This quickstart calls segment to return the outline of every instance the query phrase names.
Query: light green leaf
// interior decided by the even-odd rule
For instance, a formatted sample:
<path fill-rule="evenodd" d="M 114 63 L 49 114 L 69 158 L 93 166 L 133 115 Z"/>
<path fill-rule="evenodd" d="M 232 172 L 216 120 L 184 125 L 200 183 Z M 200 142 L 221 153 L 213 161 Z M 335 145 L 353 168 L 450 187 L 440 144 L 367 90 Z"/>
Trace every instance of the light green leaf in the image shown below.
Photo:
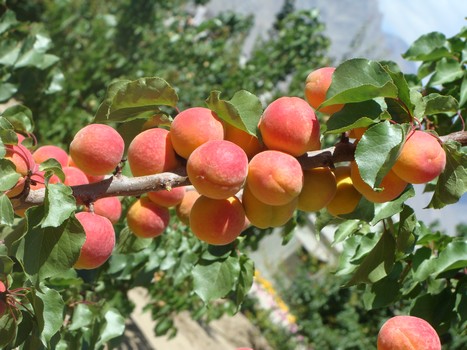
<path fill-rule="evenodd" d="M 456 113 L 459 107 L 459 105 L 457 101 L 454 97 L 450 96 L 446 96 L 435 93 L 431 93 L 423 98 L 426 104 L 425 111 L 425 115 L 431 115 L 441 113 Z"/>
<path fill-rule="evenodd" d="M 12 125 L 15 130 L 28 134 L 34 132 L 34 123 L 31 110 L 27 107 L 23 105 L 17 105 L 7 108 L 1 115 L 9 121 Z"/>
<path fill-rule="evenodd" d="M 431 77 L 427 85 L 430 86 L 437 86 L 455 81 L 462 78 L 464 75 L 464 71 L 462 68 L 463 65 L 457 60 L 453 58 L 448 58 L 444 57 L 436 63 L 436 67 L 435 72 Z"/>
<path fill-rule="evenodd" d="M 465 74 L 461 84 L 460 91 L 459 106 L 462 108 L 466 104 L 467 100 L 467 74 Z"/>
<path fill-rule="evenodd" d="M 50 347 L 50 339 L 59 331 L 63 324 L 64 310 L 65 304 L 59 292 L 53 289 L 48 288 L 42 284 L 41 290 L 36 293 L 37 299 L 38 297 L 41 301 L 40 313 L 36 308 L 35 311 L 36 317 L 39 321 L 39 325 L 42 331 L 41 334 L 41 340 L 46 347 Z"/>
<path fill-rule="evenodd" d="M 85 328 L 91 326 L 94 317 L 92 312 L 89 306 L 85 303 L 78 303 L 73 310 L 73 313 L 70 326 L 68 330 L 73 331 Z"/>
<path fill-rule="evenodd" d="M 333 245 L 339 243 L 343 241 L 349 236 L 358 231 L 360 227 L 360 221 L 358 220 L 345 220 L 344 222 L 339 225 L 334 235 L 333 244 Z"/>
<path fill-rule="evenodd" d="M 46 188 L 44 206 L 45 204 L 45 214 L 44 219 L 41 225 L 42 228 L 49 227 L 59 227 L 64 221 L 68 219 L 73 212 L 76 211 L 76 201 L 72 194 L 71 188 L 59 183 L 57 184 L 49 184 Z"/>
<path fill-rule="evenodd" d="M 240 90 L 234 94 L 231 100 L 220 100 L 220 91 L 212 91 L 210 95 L 206 100 L 208 107 L 212 110 L 223 120 L 237 128 L 245 131 L 252 135 L 257 135 L 257 126 L 263 111 L 261 103 L 258 97 L 245 90 Z"/>
<path fill-rule="evenodd" d="M 9 100 L 17 91 L 18 90 L 16 85 L 9 83 L 3 82 L 1 83 L 0 84 L 0 102 L 3 102 Z"/>
<path fill-rule="evenodd" d="M 404 207 L 404 203 L 410 198 L 415 196 L 415 191 L 413 186 L 408 186 L 404 192 L 395 200 L 383 203 L 375 203 L 375 215 L 370 224 L 375 225 L 380 221 L 384 219 L 388 218 L 402 211 Z"/>
<path fill-rule="evenodd" d="M 344 103 L 350 103 L 366 101 L 378 97 L 387 97 L 396 98 L 398 93 L 397 88 L 394 84 L 390 76 L 383 68 L 380 63 L 362 58 L 355 58 L 344 62 L 336 68 L 333 75 L 333 79 L 327 93 L 327 100 L 322 103 L 320 108 L 330 105 Z"/>
<path fill-rule="evenodd" d="M 449 50 L 446 48 L 447 42 L 445 35 L 441 33 L 437 32 L 432 32 L 427 34 L 423 35 L 416 40 L 402 56 L 404 58 L 408 60 L 417 61 L 429 61 L 436 60 L 441 58 L 450 56 Z"/>
<path fill-rule="evenodd" d="M 19 23 L 16 18 L 15 12 L 9 9 L 6 9 L 6 10 L 0 18 L 0 34 L 4 33 L 6 31 L 10 28 L 18 24 Z"/>
<path fill-rule="evenodd" d="M 100 332 L 100 336 L 96 344 L 96 348 L 99 348 L 105 344 L 110 340 L 118 337 L 122 335 L 125 329 L 125 318 L 115 309 L 110 309 L 106 311 L 104 316 L 106 321 Z"/>
<path fill-rule="evenodd" d="M 14 221 L 14 212 L 13 207 L 9 198 L 4 194 L 3 194 L 1 195 L 0 196 L 0 225 L 6 225 L 10 226 L 13 225 Z"/>
<path fill-rule="evenodd" d="M 8 190 L 14 187 L 20 178 L 20 174 L 16 172 L 16 167 L 10 160 L 4 159 L 0 159 L 0 192 Z"/>

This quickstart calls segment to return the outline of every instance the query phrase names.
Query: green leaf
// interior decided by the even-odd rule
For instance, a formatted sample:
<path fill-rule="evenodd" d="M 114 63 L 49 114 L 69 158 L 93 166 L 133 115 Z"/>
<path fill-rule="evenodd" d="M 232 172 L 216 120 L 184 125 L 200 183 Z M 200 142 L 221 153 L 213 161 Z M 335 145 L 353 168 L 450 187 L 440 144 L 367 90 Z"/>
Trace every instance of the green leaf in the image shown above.
<path fill-rule="evenodd" d="M 49 227 L 59 227 L 66 220 L 67 220 L 76 209 L 76 201 L 72 194 L 71 188 L 59 183 L 57 184 L 49 184 L 46 188 L 44 205 L 45 203 L 45 214 L 44 219 L 41 225 L 42 228 Z"/>
<path fill-rule="evenodd" d="M 467 241 L 459 241 L 461 240 L 448 243 L 445 249 L 439 253 L 438 257 L 423 261 L 415 272 L 414 277 L 415 281 L 423 281 L 430 277 L 436 278 L 441 273 L 452 270 L 460 270 L 467 267 Z"/>
<path fill-rule="evenodd" d="M 428 206 L 430 208 L 434 208 L 438 209 L 450 204 L 456 203 L 466 191 L 467 187 L 467 154 L 461 151 L 459 143 L 447 142 L 442 145 L 446 153 L 446 165 L 444 170 L 438 178 L 433 196 Z"/>
<path fill-rule="evenodd" d="M 69 330 L 72 331 L 78 330 L 87 327 L 91 326 L 92 322 L 94 318 L 93 313 L 90 308 L 88 304 L 84 303 L 79 303 L 74 307 L 70 327 L 69 325 Z"/>
<path fill-rule="evenodd" d="M 366 285 L 366 288 L 362 298 L 364 305 L 367 310 L 371 310 L 375 309 L 389 306 L 395 302 L 398 298 L 400 294 L 400 290 L 401 286 L 398 280 L 402 269 L 401 264 L 397 264 L 389 275 L 378 281 L 374 283 Z"/>
<path fill-rule="evenodd" d="M 0 348 L 7 348 L 8 345 L 15 339 L 16 335 L 17 328 L 17 324 L 14 318 L 7 312 L 5 312 L 1 318 L 0 316 Z"/>
<path fill-rule="evenodd" d="M 13 225 L 14 221 L 14 212 L 13 207 L 9 198 L 4 194 L 3 194 L 1 195 L 0 196 L 0 225 L 6 225 L 10 226 Z"/>
<path fill-rule="evenodd" d="M 435 72 L 430 79 L 427 85 L 430 86 L 437 86 L 455 81 L 462 78 L 464 75 L 464 71 L 462 68 L 463 65 L 457 60 L 453 58 L 448 58 L 444 57 L 436 63 L 436 67 Z"/>
<path fill-rule="evenodd" d="M 414 210 L 408 206 L 404 205 L 402 212 L 400 214 L 399 226 L 396 239 L 396 243 L 397 251 L 403 254 L 407 254 L 412 252 L 416 239 L 415 234 L 417 234 L 419 224 L 416 217 Z"/>
<path fill-rule="evenodd" d="M 0 102 L 3 102 L 8 100 L 16 93 L 18 89 L 16 85 L 9 83 L 1 83 L 0 86 Z"/>
<path fill-rule="evenodd" d="M 16 167 L 10 160 L 4 159 L 0 159 L 0 192 L 8 190 L 14 187 L 20 178 L 20 174 L 16 172 Z"/>
<path fill-rule="evenodd" d="M 362 102 L 345 104 L 341 110 L 331 115 L 326 124 L 327 128 L 326 133 L 340 133 L 359 127 L 367 127 L 381 120 L 383 113 L 380 105 L 373 100 L 371 100 Z"/>
<path fill-rule="evenodd" d="M 246 296 L 250 290 L 253 283 L 255 269 L 253 260 L 252 260 L 246 255 L 240 255 L 240 271 L 236 288 L 235 295 L 235 300 L 238 309 L 241 306 Z"/>
<path fill-rule="evenodd" d="M 332 82 L 327 93 L 327 100 L 323 102 L 319 108 L 335 104 L 360 102 L 370 100 L 377 97 L 388 97 L 397 98 L 397 88 L 394 84 L 390 76 L 378 62 L 360 58 L 355 58 L 344 62 L 338 66 L 334 72 Z"/>
<path fill-rule="evenodd" d="M 403 126 L 391 124 L 386 120 L 369 128 L 358 143 L 355 152 L 355 160 L 358 166 L 362 179 L 370 186 L 374 188 L 378 186 L 382 179 L 389 171 L 397 158 L 400 149 L 405 138 L 405 131 Z"/>
<path fill-rule="evenodd" d="M 72 217 L 65 221 L 58 227 L 41 227 L 40 222 L 43 216 L 43 207 L 35 207 L 28 210 L 27 217 L 30 227 L 24 238 L 24 247 L 19 253 L 19 258 L 24 264 L 24 268 L 26 273 L 32 276 L 37 276 L 42 279 L 60 274 L 71 268 L 77 260 L 79 256 L 81 248 L 85 240 L 85 235 L 82 226 L 76 218 Z"/>
<path fill-rule="evenodd" d="M 235 257 L 229 257 L 223 261 L 217 261 L 205 263 L 200 263 L 194 267 L 192 274 L 193 275 L 194 291 L 205 303 L 224 297 L 233 289 L 240 271 L 239 259 Z"/>
<path fill-rule="evenodd" d="M 423 35 L 416 40 L 402 56 L 404 58 L 408 60 L 415 61 L 428 61 L 437 60 L 441 58 L 450 56 L 449 50 L 446 48 L 447 43 L 446 38 L 444 34 L 437 32 L 432 32 L 427 34 Z"/>
<path fill-rule="evenodd" d="M 160 106 L 169 106 L 174 107 L 178 101 L 178 97 L 175 90 L 164 80 L 158 77 L 147 77 L 138 79 L 133 81 L 123 80 L 112 83 L 108 88 L 105 99 L 99 107 L 93 122 L 107 122 L 114 121 L 119 122 L 128 121 L 139 117 L 145 113 L 158 111 Z"/>
<path fill-rule="evenodd" d="M 18 24 L 19 23 L 16 18 L 15 12 L 9 9 L 7 9 L 0 18 L 0 34 L 4 33 L 6 31 L 10 28 Z"/>
<path fill-rule="evenodd" d="M 394 265 L 395 259 L 395 252 L 396 246 L 394 238 L 388 231 L 385 231 L 376 245 L 360 262 L 351 279 L 346 285 L 349 286 L 361 283 L 373 283 L 382 279 L 390 273 Z"/>
<path fill-rule="evenodd" d="M 333 244 L 336 244 L 343 241 L 349 236 L 356 232 L 360 229 L 360 221 L 358 220 L 347 220 L 345 221 L 339 225 L 334 235 Z"/>
<path fill-rule="evenodd" d="M 95 348 L 99 348 L 104 345 L 110 340 L 122 335 L 125 329 L 125 320 L 123 316 L 115 309 L 110 309 L 106 311 L 104 316 L 106 321 L 100 332 L 100 335 Z"/>
<path fill-rule="evenodd" d="M 63 183 L 65 180 L 65 175 L 63 172 L 61 164 L 55 159 L 51 158 L 46 160 L 39 165 L 39 170 L 45 172 L 44 176 L 49 179 L 52 175 L 56 175 Z"/>
<path fill-rule="evenodd" d="M 65 304 L 59 292 L 53 289 L 48 288 L 42 285 L 41 290 L 36 293 L 36 297 L 40 299 L 42 303 L 34 303 L 39 305 L 35 309 L 36 320 L 37 318 L 41 331 L 41 339 L 45 347 L 50 347 L 50 339 L 59 331 L 63 324 L 63 317 Z"/>
<path fill-rule="evenodd" d="M 404 192 L 396 199 L 392 201 L 383 203 L 375 203 L 375 215 L 370 224 L 375 225 L 380 221 L 384 219 L 388 218 L 402 211 L 404 207 L 404 203 L 410 198 L 415 197 L 415 191 L 413 186 L 408 186 Z"/>
<path fill-rule="evenodd" d="M 15 130 L 28 134 L 34 132 L 34 123 L 31 110 L 23 105 L 15 105 L 6 109 L 1 115 L 5 118 L 11 123 Z"/>
<path fill-rule="evenodd" d="M 435 93 L 431 93 L 423 98 L 426 104 L 425 110 L 425 114 L 430 115 L 441 113 L 456 113 L 459 107 L 459 105 L 457 101 L 454 97 L 450 96 L 445 96 Z"/>
<path fill-rule="evenodd" d="M 212 91 L 210 95 L 206 100 L 208 107 L 212 110 L 223 120 L 237 128 L 245 131 L 252 135 L 257 135 L 257 126 L 263 111 L 261 103 L 258 97 L 245 90 L 240 90 L 234 94 L 231 100 L 220 100 L 220 91 Z"/>
<path fill-rule="evenodd" d="M 461 84 L 460 91 L 459 106 L 462 108 L 466 104 L 467 100 L 467 74 L 465 74 Z"/>
<path fill-rule="evenodd" d="M 411 98 L 411 91 L 407 81 L 404 74 L 394 67 L 385 66 L 384 68 L 389 74 L 398 90 L 398 101 L 403 104 L 403 107 L 406 108 L 410 115 L 414 114 L 415 106 Z"/>

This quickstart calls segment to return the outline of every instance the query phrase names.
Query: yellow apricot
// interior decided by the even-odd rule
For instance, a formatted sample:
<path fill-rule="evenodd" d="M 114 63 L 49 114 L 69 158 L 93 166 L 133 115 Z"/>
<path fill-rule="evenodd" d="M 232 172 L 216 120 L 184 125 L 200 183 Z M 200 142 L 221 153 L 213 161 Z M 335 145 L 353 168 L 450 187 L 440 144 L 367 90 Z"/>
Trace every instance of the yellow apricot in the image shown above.
<path fill-rule="evenodd" d="M 326 207 L 329 213 L 334 216 L 338 216 L 350 213 L 354 211 L 358 204 L 362 196 L 356 189 L 353 185 L 351 177 L 351 171 L 350 166 L 339 166 L 334 169 L 334 173 L 336 178 L 336 194 L 330 202 Z"/>
<path fill-rule="evenodd" d="M 129 228 L 137 237 L 144 238 L 153 238 L 162 234 L 169 224 L 170 216 L 169 210 L 152 202 L 146 197 L 141 197 L 132 204 L 126 215 L 127 223 Z"/>
<path fill-rule="evenodd" d="M 175 208 L 177 217 L 178 217 L 180 221 L 184 223 L 185 225 L 189 225 L 189 220 L 192 207 L 194 203 L 200 196 L 200 194 L 195 190 L 189 190 L 187 191 L 186 191 L 184 196 L 182 200 Z"/>
<path fill-rule="evenodd" d="M 304 211 L 309 212 L 318 211 L 327 206 L 334 197 L 336 193 L 336 179 L 334 173 L 327 167 L 319 167 L 304 171 L 304 181 L 303 188 L 298 198 L 298 209 Z"/>

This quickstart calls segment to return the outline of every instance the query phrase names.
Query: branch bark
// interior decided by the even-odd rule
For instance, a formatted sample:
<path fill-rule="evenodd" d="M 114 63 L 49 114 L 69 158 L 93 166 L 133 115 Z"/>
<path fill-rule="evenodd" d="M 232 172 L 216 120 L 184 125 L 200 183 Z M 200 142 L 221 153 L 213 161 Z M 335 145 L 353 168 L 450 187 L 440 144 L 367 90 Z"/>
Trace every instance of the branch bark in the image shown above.
<path fill-rule="evenodd" d="M 190 185 L 185 168 L 180 168 L 173 172 L 137 177 L 128 177 L 121 175 L 111 176 L 99 182 L 86 185 L 72 186 L 73 195 L 79 204 L 88 204 L 100 198 L 116 196 L 137 196 L 152 191 L 157 191 L 181 186 Z M 328 166 L 342 162 L 354 160 L 355 145 L 351 142 L 341 141 L 332 147 L 316 151 L 309 152 L 306 154 L 297 158 L 304 169 L 309 169 L 324 166 Z M 45 194 L 45 189 L 32 190 L 18 198 L 12 199 L 13 207 L 17 209 L 27 208 L 31 206 L 40 205 L 44 202 Z M 461 131 L 439 137 L 442 142 L 455 141 L 465 146 L 467 145 L 467 131 Z"/>

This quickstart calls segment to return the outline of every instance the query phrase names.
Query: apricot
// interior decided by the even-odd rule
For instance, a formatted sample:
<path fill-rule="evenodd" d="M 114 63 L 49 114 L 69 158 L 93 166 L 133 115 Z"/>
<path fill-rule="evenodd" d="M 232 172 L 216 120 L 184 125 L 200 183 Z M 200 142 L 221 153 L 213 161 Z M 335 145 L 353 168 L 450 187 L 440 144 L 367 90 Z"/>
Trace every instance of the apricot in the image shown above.
<path fill-rule="evenodd" d="M 264 149 L 264 147 L 256 136 L 252 135 L 247 132 L 236 127 L 230 124 L 226 124 L 225 129 L 225 139 L 234 143 L 243 149 L 247 155 L 248 158 L 250 159 L 255 155 Z"/>
<path fill-rule="evenodd" d="M 305 100 L 297 97 L 280 97 L 268 105 L 264 111 L 259 122 L 259 129 L 264 143 L 267 148 L 273 150 L 278 150 L 295 156 L 299 156 L 309 151 L 320 149 L 320 129 L 319 122 L 313 110 Z"/>
<path fill-rule="evenodd" d="M 137 237 L 144 238 L 153 238 L 162 234 L 169 224 L 170 216 L 169 210 L 152 202 L 148 197 L 141 197 L 132 204 L 126 215 L 127 223 L 129 228 Z"/>
<path fill-rule="evenodd" d="M 5 150 L 6 152 L 4 158 L 10 160 L 14 164 L 16 168 L 16 172 L 24 176 L 28 174 L 31 170 L 33 172 L 36 170 L 37 166 L 34 160 L 31 152 L 26 147 L 21 144 L 16 145 L 5 145 Z"/>
<path fill-rule="evenodd" d="M 426 321 L 424 319 L 413 316 L 396 316 L 389 319 L 384 323 L 379 332 L 377 340 L 377 350 L 441 350 L 441 343 L 438 335 L 434 328 Z"/>
<path fill-rule="evenodd" d="M 101 181 L 105 179 L 106 175 L 90 175 L 85 173 L 86 177 L 88 178 L 88 182 L 91 183 L 93 183 Z M 72 156 L 68 156 L 68 166 L 78 168 L 78 167 L 71 157 Z"/>
<path fill-rule="evenodd" d="M 62 169 L 65 175 L 65 179 L 64 184 L 68 186 L 72 186 L 79 185 L 88 184 L 89 182 L 88 178 L 84 172 L 78 168 L 74 167 L 67 166 L 63 168 Z M 53 181 L 51 178 L 50 182 L 53 183 Z"/>
<path fill-rule="evenodd" d="M 183 158 L 187 159 L 196 148 L 208 141 L 213 140 L 220 140 L 224 139 L 224 131 L 223 124 L 216 114 L 208 108 L 200 107 L 193 107 L 180 112 L 174 119 L 170 128 L 173 146 L 176 152 Z"/>
<path fill-rule="evenodd" d="M 336 179 L 334 173 L 327 167 L 319 167 L 304 171 L 304 181 L 303 188 L 298 198 L 298 209 L 307 212 L 318 211 L 327 206 L 334 197 L 336 193 Z"/>
<path fill-rule="evenodd" d="M 124 140 L 117 131 L 110 126 L 103 124 L 91 124 L 84 127 L 77 132 L 70 144 L 69 151 L 71 157 L 78 167 L 87 174 L 92 175 L 104 175 L 114 171 L 121 161 L 124 151 Z"/>
<path fill-rule="evenodd" d="M 225 245 L 234 241 L 241 233 L 245 227 L 245 213 L 242 204 L 239 199 L 235 196 L 230 197 L 226 199 L 214 199 L 204 196 L 200 196 L 193 205 L 190 215 L 190 227 L 193 233 L 201 240 L 212 245 Z"/>
<path fill-rule="evenodd" d="M 327 93 L 332 81 L 332 76 L 335 70 L 335 67 L 323 67 L 310 72 L 306 79 L 305 88 L 305 96 L 310 105 L 316 110 L 329 115 L 335 113 L 343 108 L 343 104 L 337 104 L 324 107 L 318 108 L 327 98 Z"/>
<path fill-rule="evenodd" d="M 159 191 L 148 192 L 148 198 L 153 202 L 161 206 L 169 208 L 169 207 L 173 207 L 179 204 L 183 199 L 185 195 L 185 187 L 176 187 L 169 190 L 164 189 Z"/>
<path fill-rule="evenodd" d="M 68 166 L 69 157 L 66 151 L 59 147 L 54 145 L 45 145 L 36 149 L 33 153 L 33 158 L 36 163 L 40 164 L 47 160 L 51 158 L 56 160 L 60 163 L 62 167 Z"/>
<path fill-rule="evenodd" d="M 122 206 L 120 201 L 118 197 L 107 197 L 101 198 L 96 200 L 93 204 L 93 209 L 95 214 L 108 218 L 112 224 L 116 224 L 119 220 L 121 216 L 122 212 Z M 85 211 L 90 211 L 87 207 Z"/>
<path fill-rule="evenodd" d="M 111 255 L 115 244 L 115 232 L 111 222 L 108 218 L 89 212 L 80 212 L 75 215 L 85 231 L 86 239 L 81 249 L 79 257 L 74 266 L 77 269 L 94 269 L 104 264 Z"/>
<path fill-rule="evenodd" d="M 200 194 L 195 190 L 190 190 L 186 191 L 184 196 L 182 200 L 175 208 L 176 214 L 180 221 L 184 223 L 185 225 L 189 225 L 189 220 L 192 207 L 194 203 L 200 196 Z"/>
<path fill-rule="evenodd" d="M 244 183 L 248 172 L 248 159 L 245 153 L 240 147 L 229 141 L 223 140 L 213 140 L 205 143 L 194 150 L 188 159 L 186 168 L 188 177 L 191 183 L 200 194 L 215 199 L 224 199 L 233 196 L 240 190 Z"/>
<path fill-rule="evenodd" d="M 391 169 L 382 180 L 378 188 L 383 189 L 377 192 L 366 183 L 362 179 L 356 162 L 354 160 L 351 164 L 351 175 L 353 186 L 368 200 L 375 203 L 383 203 L 391 201 L 398 197 L 404 190 L 407 186 L 407 182 L 398 177 Z"/>
<path fill-rule="evenodd" d="M 160 128 L 152 128 L 139 133 L 130 143 L 127 154 L 129 164 L 131 171 L 134 176 L 142 176 L 161 173 L 167 171 L 177 168 L 180 164 L 173 147 L 171 139 L 171 135 L 168 130 Z"/>
<path fill-rule="evenodd" d="M 349 138 L 354 138 L 352 139 L 360 140 L 367 129 L 367 127 L 359 127 L 357 128 L 351 129 L 349 132 Z"/>
<path fill-rule="evenodd" d="M 446 154 L 440 143 L 434 135 L 419 130 L 415 130 L 409 133 L 401 150 L 399 156 L 392 169 L 397 176 L 409 183 L 414 184 L 420 184 L 428 182 L 439 176 L 444 169 L 446 164 Z"/>
<path fill-rule="evenodd" d="M 272 150 L 266 150 L 255 155 L 250 161 L 248 169 L 248 173 L 246 181 L 253 195 L 262 202 L 271 205 L 283 205 L 290 202 L 300 195 L 303 185 L 303 172 L 300 164 L 297 159 L 289 154 L 283 152 Z"/>
<path fill-rule="evenodd" d="M 253 195 L 248 186 L 245 186 L 243 190 L 242 199 L 241 199 L 245 212 L 247 218 L 250 222 L 250 224 L 259 228 L 263 229 L 271 227 L 280 227 L 287 223 L 293 216 L 294 212 L 297 207 L 298 197 L 290 202 L 283 205 L 274 206 L 263 203 Z"/>
<path fill-rule="evenodd" d="M 358 204 L 362 196 L 353 185 L 351 174 L 351 170 L 350 166 L 339 166 L 334 169 L 334 173 L 336 178 L 336 194 L 326 207 L 328 212 L 332 215 L 337 217 L 344 214 L 348 214 L 354 211 Z"/>

